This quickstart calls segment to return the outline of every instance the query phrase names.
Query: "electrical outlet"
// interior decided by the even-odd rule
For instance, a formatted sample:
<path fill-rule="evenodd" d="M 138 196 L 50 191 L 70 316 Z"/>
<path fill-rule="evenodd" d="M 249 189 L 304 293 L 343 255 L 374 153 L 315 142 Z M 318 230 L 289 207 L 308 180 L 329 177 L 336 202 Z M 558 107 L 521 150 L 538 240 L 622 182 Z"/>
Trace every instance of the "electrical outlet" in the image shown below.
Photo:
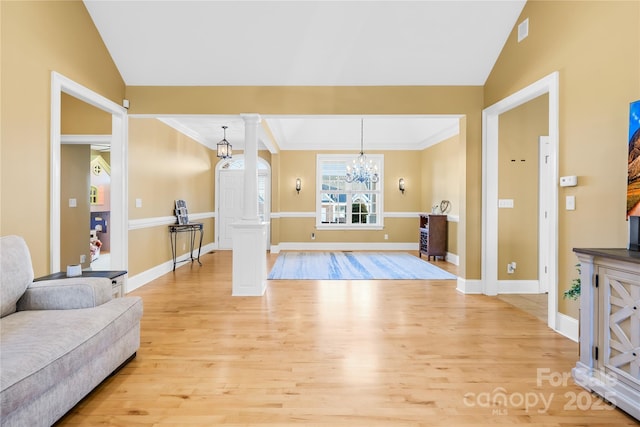
<path fill-rule="evenodd" d="M 81 264 L 86 262 L 86 256 L 85 254 L 81 254 L 80 257 L 80 262 Z"/>
<path fill-rule="evenodd" d="M 315 240 L 315 233 L 311 233 L 311 240 Z"/>
<path fill-rule="evenodd" d="M 384 240 L 388 240 L 389 237 L 388 234 L 384 234 Z"/>
<path fill-rule="evenodd" d="M 510 274 L 514 274 L 516 267 L 516 263 L 514 262 L 510 262 L 512 263 L 507 264 L 507 273 Z"/>

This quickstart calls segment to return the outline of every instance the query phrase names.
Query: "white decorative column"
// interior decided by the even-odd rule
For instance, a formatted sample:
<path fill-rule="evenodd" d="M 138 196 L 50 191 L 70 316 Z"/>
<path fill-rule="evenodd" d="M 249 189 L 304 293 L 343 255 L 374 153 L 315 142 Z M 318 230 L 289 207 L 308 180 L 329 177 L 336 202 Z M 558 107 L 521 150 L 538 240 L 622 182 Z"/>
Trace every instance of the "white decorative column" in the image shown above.
<path fill-rule="evenodd" d="M 233 247 L 232 290 L 232 296 L 262 296 L 266 290 L 267 272 L 266 236 L 268 223 L 261 221 L 258 215 L 258 184 L 257 159 L 258 155 L 257 132 L 257 127 L 261 120 L 259 114 L 240 114 L 245 123 L 245 147 L 244 152 L 245 160 L 243 198 L 243 212 L 241 221 L 233 224 L 232 249 Z"/>

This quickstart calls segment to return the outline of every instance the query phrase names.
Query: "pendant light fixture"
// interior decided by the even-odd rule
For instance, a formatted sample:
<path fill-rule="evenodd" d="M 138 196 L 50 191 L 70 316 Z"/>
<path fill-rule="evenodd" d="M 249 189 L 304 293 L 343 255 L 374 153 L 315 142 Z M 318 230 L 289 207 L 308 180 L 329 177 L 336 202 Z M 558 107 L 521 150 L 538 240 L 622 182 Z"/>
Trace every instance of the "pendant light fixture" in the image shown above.
<path fill-rule="evenodd" d="M 379 176 L 377 167 L 372 160 L 367 160 L 363 147 L 363 119 L 361 119 L 361 148 L 359 156 L 353 160 L 352 164 L 347 166 L 347 172 L 345 178 L 346 182 L 357 182 L 362 183 L 370 181 L 374 183 L 379 182 Z"/>
<path fill-rule="evenodd" d="M 224 159 L 228 159 L 232 157 L 232 146 L 226 139 L 226 132 L 227 126 L 222 126 L 223 132 L 223 139 L 217 143 L 217 157 Z"/>

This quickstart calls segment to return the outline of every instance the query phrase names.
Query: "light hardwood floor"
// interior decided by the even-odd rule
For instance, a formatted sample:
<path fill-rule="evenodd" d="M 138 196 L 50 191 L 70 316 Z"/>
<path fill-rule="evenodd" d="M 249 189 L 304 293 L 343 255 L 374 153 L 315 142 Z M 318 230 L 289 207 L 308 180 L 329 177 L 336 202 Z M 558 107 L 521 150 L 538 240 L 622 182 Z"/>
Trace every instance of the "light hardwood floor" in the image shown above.
<path fill-rule="evenodd" d="M 62 426 L 290 426 L 463 426 L 528 424 L 538 426 L 632 426 L 638 423 L 620 410 L 608 406 L 568 380 L 555 382 L 560 376 L 569 374 L 577 359 L 577 344 L 551 330 L 536 318 L 496 298 L 457 293 L 455 281 L 270 281 L 265 297 L 231 297 L 231 253 L 222 251 L 202 256 L 203 267 L 188 264 L 132 293 L 144 299 L 140 349 L 136 358 L 113 377 L 107 380 L 58 423 Z M 439 261 L 439 265 L 455 271 L 455 267 Z M 269 255 L 270 265 L 277 256 Z"/>
<path fill-rule="evenodd" d="M 548 315 L 547 317 L 548 310 L 548 294 L 503 294 L 498 296 L 498 298 L 523 311 L 532 315 L 544 323 L 548 323 Z"/>

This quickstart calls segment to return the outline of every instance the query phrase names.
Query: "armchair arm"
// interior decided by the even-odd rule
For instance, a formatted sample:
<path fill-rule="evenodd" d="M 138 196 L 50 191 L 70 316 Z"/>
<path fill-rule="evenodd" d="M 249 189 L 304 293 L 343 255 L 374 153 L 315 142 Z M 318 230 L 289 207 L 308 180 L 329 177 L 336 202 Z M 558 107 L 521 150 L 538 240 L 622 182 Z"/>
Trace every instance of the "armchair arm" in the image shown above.
<path fill-rule="evenodd" d="M 75 278 L 70 278 L 51 280 L 45 280 L 31 283 L 17 303 L 17 311 L 30 310 L 57 310 L 87 308 L 99 306 L 107 302 L 112 299 L 112 291 L 111 280 L 107 278 L 89 277 L 79 277 Z"/>

